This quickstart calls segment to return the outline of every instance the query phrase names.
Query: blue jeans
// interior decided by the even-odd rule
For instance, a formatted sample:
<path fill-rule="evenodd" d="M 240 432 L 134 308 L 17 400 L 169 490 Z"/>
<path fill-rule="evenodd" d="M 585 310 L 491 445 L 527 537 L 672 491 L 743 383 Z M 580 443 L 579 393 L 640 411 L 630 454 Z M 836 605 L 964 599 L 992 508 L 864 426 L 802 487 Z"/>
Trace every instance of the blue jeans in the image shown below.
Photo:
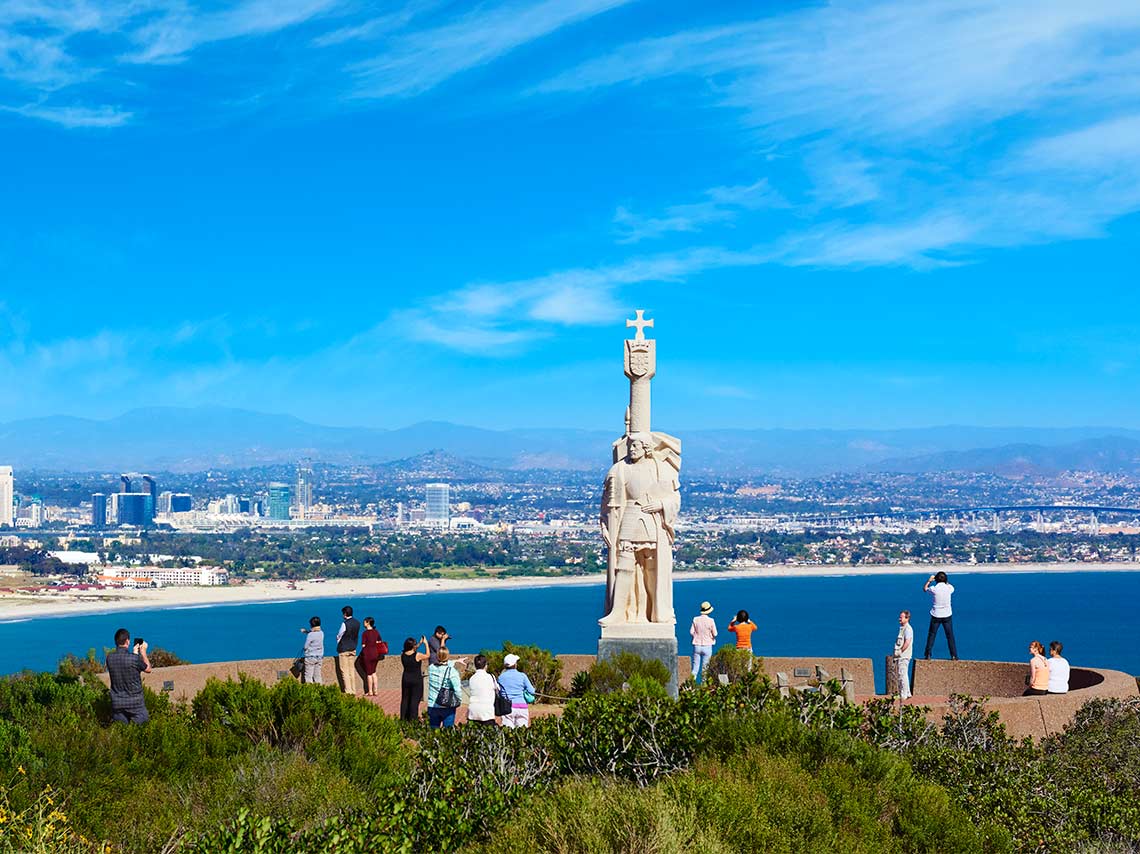
<path fill-rule="evenodd" d="M 713 647 L 710 645 L 694 645 L 692 659 L 692 671 L 698 685 L 702 682 L 703 671 L 708 664 L 713 654 Z"/>
<path fill-rule="evenodd" d="M 952 660 L 957 660 L 958 656 L 955 637 L 953 629 L 952 616 L 942 618 L 931 616 L 924 655 L 926 659 L 930 659 L 936 637 L 937 631 L 940 625 L 944 628 Z"/>
<path fill-rule="evenodd" d="M 428 712 L 430 728 L 449 728 L 454 726 L 454 722 L 456 710 L 455 708 L 436 706 L 429 706 Z"/>
<path fill-rule="evenodd" d="M 141 705 L 132 709 L 113 709 L 112 721 L 135 724 L 141 724 L 145 723 L 150 719 L 145 705 Z"/>

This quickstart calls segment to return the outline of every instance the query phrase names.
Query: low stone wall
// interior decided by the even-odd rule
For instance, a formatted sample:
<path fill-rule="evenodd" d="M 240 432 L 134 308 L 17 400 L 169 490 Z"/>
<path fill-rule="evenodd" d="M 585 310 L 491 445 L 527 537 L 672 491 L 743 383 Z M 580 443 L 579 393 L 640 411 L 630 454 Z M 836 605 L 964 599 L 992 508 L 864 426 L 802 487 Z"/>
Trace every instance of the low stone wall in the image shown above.
<path fill-rule="evenodd" d="M 1028 663 L 976 661 L 917 660 L 914 665 L 913 692 L 919 698 L 946 697 L 954 693 L 989 698 L 988 707 L 999 712 L 1008 732 L 1015 738 L 1031 737 L 1037 740 L 1062 731 L 1080 706 L 1092 698 L 1126 698 L 1140 695 L 1135 677 L 1118 671 L 1089 668 L 1072 668 L 1069 694 L 1023 697 Z M 934 703 L 922 698 L 922 704 L 931 706 L 930 720 L 940 721 L 949 708 L 948 703 Z"/>
<path fill-rule="evenodd" d="M 283 658 L 182 665 L 157 669 L 143 676 L 144 685 L 157 692 L 162 691 L 165 683 L 173 683 L 173 688 L 168 692 L 175 701 L 191 701 L 210 678 L 236 679 L 240 672 L 270 685 L 282 678 L 294 678 L 291 673 L 296 659 Z M 793 686 L 805 684 L 815 677 L 815 665 L 822 666 L 833 678 L 839 678 L 844 667 L 853 676 L 857 695 L 873 694 L 874 678 L 870 659 L 856 659 L 798 657 L 794 658 L 764 658 L 764 671 L 774 680 L 777 672 L 785 672 Z M 595 663 L 595 655 L 557 655 L 562 664 L 562 685 L 567 692 L 575 674 L 590 668 Z M 380 689 L 399 689 L 402 671 L 398 654 L 378 663 L 377 673 Z M 322 676 L 325 684 L 336 684 L 335 659 L 327 656 L 322 663 Z M 691 676 L 691 659 L 687 656 L 678 656 L 678 680 L 683 682 Z M 796 668 L 807 669 L 811 675 L 806 677 L 794 676 Z M 459 653 L 459 657 L 474 658 L 473 654 Z M 107 682 L 107 674 L 101 674 L 102 681 Z M 524 660 L 520 665 L 525 672 L 526 664 Z"/>
<path fill-rule="evenodd" d="M 914 665 L 913 690 L 920 703 L 932 707 L 928 718 L 938 723 L 950 706 L 943 699 L 954 693 L 990 698 L 987 706 L 999 712 L 1010 734 L 1016 738 L 1029 737 L 1037 739 L 1062 731 L 1082 704 L 1095 697 L 1132 697 L 1140 695 L 1135 678 L 1119 671 L 1073 667 L 1069 694 L 1022 698 L 1027 664 L 1006 662 L 917 660 Z M 192 700 L 210 678 L 235 679 L 242 673 L 270 685 L 282 678 L 295 678 L 291 671 L 297 659 L 286 658 L 183 665 L 156 669 L 143 677 L 144 685 L 160 693 L 169 682 L 171 698 L 181 702 Z M 764 657 L 764 670 L 773 680 L 778 672 L 786 673 L 792 686 L 801 685 L 813 680 L 817 664 L 836 679 L 845 667 L 854 680 L 856 693 L 860 698 L 874 695 L 874 677 L 871 659 L 794 657 Z M 398 654 L 377 663 L 380 690 L 399 690 L 402 669 Z M 591 655 L 558 655 L 563 665 L 563 687 L 568 691 L 573 675 L 590 667 L 596 658 Z M 326 657 L 321 668 L 325 684 L 336 684 L 334 658 Z M 678 656 L 678 676 L 683 683 L 692 674 L 690 657 Z M 808 671 L 812 675 L 795 677 L 796 667 Z M 473 654 L 458 654 L 471 659 Z M 106 684 L 108 675 L 100 674 Z"/>
<path fill-rule="evenodd" d="M 295 678 L 292 671 L 297 658 L 283 658 L 182 665 L 154 669 L 150 674 L 143 674 L 143 684 L 155 692 L 163 691 L 165 683 L 173 683 L 172 689 L 167 692 L 174 700 L 182 702 L 192 700 L 210 678 L 235 679 L 242 673 L 270 685 L 282 678 Z M 381 689 L 399 689 L 402 667 L 398 656 L 389 655 L 385 660 L 378 662 L 377 672 Z M 324 684 L 337 685 L 334 657 L 325 657 L 322 664 L 322 676 Z M 99 675 L 106 685 L 109 679 L 105 673 Z"/>

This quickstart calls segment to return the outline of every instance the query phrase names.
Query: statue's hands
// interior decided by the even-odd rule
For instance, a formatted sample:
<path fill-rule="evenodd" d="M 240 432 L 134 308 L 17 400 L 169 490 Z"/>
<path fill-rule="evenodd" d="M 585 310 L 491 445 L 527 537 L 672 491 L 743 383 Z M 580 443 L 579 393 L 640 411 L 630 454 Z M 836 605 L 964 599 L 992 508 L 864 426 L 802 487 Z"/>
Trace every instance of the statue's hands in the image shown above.
<path fill-rule="evenodd" d="M 646 512 L 658 512 L 663 510 L 663 506 L 661 501 L 656 499 L 649 499 L 640 505 L 642 510 Z"/>

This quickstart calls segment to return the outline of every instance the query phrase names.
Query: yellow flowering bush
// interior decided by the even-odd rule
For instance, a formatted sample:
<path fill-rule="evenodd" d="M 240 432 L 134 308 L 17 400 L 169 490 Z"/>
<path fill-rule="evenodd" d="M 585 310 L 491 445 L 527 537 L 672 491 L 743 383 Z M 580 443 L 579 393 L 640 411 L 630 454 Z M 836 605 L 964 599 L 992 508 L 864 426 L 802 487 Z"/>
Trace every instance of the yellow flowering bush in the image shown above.
<path fill-rule="evenodd" d="M 109 844 L 93 842 L 74 832 L 54 790 L 46 787 L 32 804 L 17 812 L 11 805 L 8 787 L 0 787 L 0 852 L 28 852 L 32 854 L 78 854 L 88 852 L 106 854 L 111 850 Z M 17 774 L 24 775 L 24 768 L 18 767 Z"/>

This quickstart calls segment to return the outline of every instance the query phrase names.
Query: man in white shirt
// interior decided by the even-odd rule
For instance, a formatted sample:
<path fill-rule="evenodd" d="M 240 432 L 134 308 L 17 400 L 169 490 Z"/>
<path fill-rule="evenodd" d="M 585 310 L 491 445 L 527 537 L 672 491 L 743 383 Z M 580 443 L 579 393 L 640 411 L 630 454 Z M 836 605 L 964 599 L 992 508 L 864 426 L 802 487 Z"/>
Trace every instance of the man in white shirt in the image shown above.
<path fill-rule="evenodd" d="M 925 659 L 930 659 L 939 625 L 945 629 L 951 660 L 958 661 L 958 656 L 953 628 L 951 598 L 955 588 L 948 581 L 948 576 L 943 570 L 930 577 L 923 588 L 932 595 L 931 617 L 924 655 Z"/>
<path fill-rule="evenodd" d="M 1070 664 L 1061 654 L 1063 649 L 1063 643 L 1055 640 L 1050 643 L 1050 658 L 1047 662 L 1049 675 L 1047 690 L 1049 694 L 1064 694 L 1069 692 Z"/>
<path fill-rule="evenodd" d="M 895 644 L 895 653 L 896 657 L 900 699 L 905 700 L 911 697 L 909 670 L 913 654 L 913 628 L 910 624 L 911 613 L 907 610 L 902 610 L 899 616 L 899 629 Z"/>

